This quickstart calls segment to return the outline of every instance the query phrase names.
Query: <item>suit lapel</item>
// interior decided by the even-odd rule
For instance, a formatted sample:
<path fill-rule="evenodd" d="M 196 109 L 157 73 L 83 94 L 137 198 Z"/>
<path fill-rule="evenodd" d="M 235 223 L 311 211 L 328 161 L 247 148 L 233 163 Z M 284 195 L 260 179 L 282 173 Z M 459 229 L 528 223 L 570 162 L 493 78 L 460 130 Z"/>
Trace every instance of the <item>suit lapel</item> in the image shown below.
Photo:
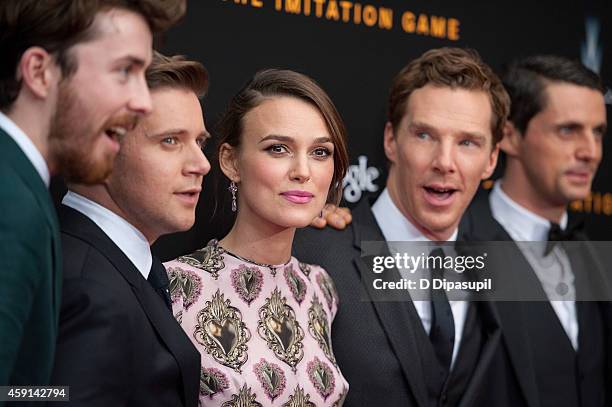
<path fill-rule="evenodd" d="M 478 311 L 483 327 L 483 341 L 477 363 L 459 404 L 459 406 L 473 406 L 480 391 L 482 384 L 486 378 L 495 353 L 500 345 L 501 337 L 501 332 L 498 312 L 489 302 L 483 301 L 469 303 L 471 307 L 477 307 Z"/>
<path fill-rule="evenodd" d="M 482 326 L 483 332 L 482 343 L 478 360 L 459 405 L 462 406 L 473 406 L 476 402 L 476 398 L 479 393 L 483 382 L 485 381 L 495 354 L 500 345 L 501 339 L 500 315 L 495 307 L 491 302 L 487 301 L 486 297 L 478 301 L 471 301 L 468 307 L 476 307 Z M 462 250 L 463 236 L 461 232 L 454 247 L 459 255 Z"/>
<path fill-rule="evenodd" d="M 490 315 L 500 321 L 502 333 L 516 377 L 529 407 L 540 407 L 532 359 L 530 341 L 527 334 L 523 328 L 525 315 L 524 302 L 498 302 L 484 303 L 489 310 Z M 462 220 L 460 234 L 465 241 L 502 241 L 513 242 L 510 236 L 497 221 L 493 218 L 488 201 L 488 195 L 481 190 L 472 202 L 468 211 Z M 542 299 L 545 294 L 532 268 L 516 244 L 512 243 L 509 247 L 510 253 L 506 251 L 502 252 L 502 259 L 498 259 L 497 266 L 501 267 L 510 264 L 515 265 L 511 273 L 521 273 L 518 277 L 512 276 L 512 279 L 535 280 L 523 285 L 530 286 L 536 291 L 535 295 Z M 503 273 L 497 273 L 502 277 L 511 277 Z M 503 284 L 513 284 L 509 280 Z M 497 267 L 493 263 L 491 267 Z"/>
<path fill-rule="evenodd" d="M 199 385 L 199 354 L 173 317 L 162 300 L 131 262 L 119 248 L 99 227 L 83 214 L 69 207 L 63 205 L 60 209 L 60 216 L 62 220 L 62 232 L 79 238 L 88 242 L 107 258 L 130 285 L 135 295 L 156 332 L 175 358 L 182 374 L 185 400 L 187 405 L 196 405 Z"/>
<path fill-rule="evenodd" d="M 422 329 L 421 325 L 413 324 L 412 321 L 421 321 L 407 293 L 399 302 L 393 301 L 381 301 L 371 297 L 370 290 L 364 287 L 378 316 L 384 331 L 398 360 L 414 396 L 419 406 L 426 406 L 427 402 L 426 390 L 422 372 L 420 368 L 421 364 L 420 353 L 418 349 L 414 329 Z M 367 202 L 363 201 L 355 210 L 353 214 L 354 246 L 361 251 L 361 245 L 363 241 L 385 241 Z M 354 262 L 364 285 L 372 283 L 364 278 L 372 277 L 372 270 L 361 257 L 355 257 Z M 401 274 L 394 269 L 386 272 L 396 274 L 398 280 Z M 389 251 L 385 243 L 385 255 L 389 255 Z"/>
<path fill-rule="evenodd" d="M 55 325 L 59 324 L 59 310 L 61 299 L 61 285 L 62 281 L 61 272 L 62 267 L 61 248 L 59 229 L 59 224 L 48 189 L 41 177 L 25 154 L 10 136 L 0 127 L 0 151 L 2 151 L 3 160 L 6 160 L 14 169 L 24 184 L 28 186 L 37 202 L 44 214 L 51 232 L 52 238 L 52 242 L 53 264 L 51 265 L 53 272 L 53 312 L 56 317 Z"/>
<path fill-rule="evenodd" d="M 511 363 L 514 369 L 517 380 L 522 390 L 528 405 L 532 407 L 539 407 L 538 393 L 534 371 L 532 351 L 529 338 L 523 327 L 527 312 L 524 308 L 525 303 L 519 302 L 499 302 L 495 303 L 501 322 L 504 339 L 507 343 L 507 347 Z"/>
<path fill-rule="evenodd" d="M 596 248 L 588 239 L 584 233 L 578 232 L 576 241 L 568 242 L 561 242 L 569 259 L 576 278 L 576 289 L 579 298 L 592 298 L 600 301 L 609 300 L 612 292 L 612 286 L 610 281 L 606 272 L 605 264 L 601 261 L 601 257 Z"/>

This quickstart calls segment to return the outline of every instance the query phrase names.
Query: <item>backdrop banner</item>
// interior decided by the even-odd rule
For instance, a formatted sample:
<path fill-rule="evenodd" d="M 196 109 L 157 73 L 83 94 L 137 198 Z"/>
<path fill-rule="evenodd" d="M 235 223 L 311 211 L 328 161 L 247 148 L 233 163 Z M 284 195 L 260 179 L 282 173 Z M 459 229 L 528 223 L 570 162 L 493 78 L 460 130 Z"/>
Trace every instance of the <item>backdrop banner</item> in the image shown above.
<path fill-rule="evenodd" d="M 392 78 L 408 62 L 430 48 L 454 46 L 475 48 L 497 72 L 513 58 L 537 54 L 555 54 L 581 60 L 592 69 L 600 73 L 606 85 L 612 85 L 612 55 L 606 51 L 612 43 L 612 7 L 607 0 L 579 2 L 566 1 L 448 2 L 417 0 L 378 0 L 360 1 L 312 0 L 207 0 L 190 2 L 185 20 L 161 39 L 160 48 L 166 54 L 182 54 L 202 62 L 209 71 L 211 81 L 208 96 L 202 101 L 207 126 L 214 136 L 206 150 L 207 156 L 214 160 L 216 121 L 230 99 L 256 71 L 266 68 L 287 68 L 307 74 L 319 82 L 330 95 L 341 113 L 348 128 L 351 165 L 345 180 L 343 205 L 352 206 L 369 195 L 379 193 L 385 186 L 386 166 L 382 142 L 388 91 Z M 161 238 L 154 249 L 161 258 L 168 259 L 204 246 L 209 239 L 223 237 L 233 221 L 228 191 L 221 188 L 225 182 L 214 169 L 204 180 L 204 190 L 199 202 L 196 225 L 189 232 Z M 604 157 L 589 198 L 571 205 L 571 210 L 586 214 L 589 235 L 595 240 L 612 240 L 612 151 L 606 136 L 604 144 Z M 57 202 L 62 188 L 54 188 Z M 612 102 L 612 91 L 606 99 Z"/>

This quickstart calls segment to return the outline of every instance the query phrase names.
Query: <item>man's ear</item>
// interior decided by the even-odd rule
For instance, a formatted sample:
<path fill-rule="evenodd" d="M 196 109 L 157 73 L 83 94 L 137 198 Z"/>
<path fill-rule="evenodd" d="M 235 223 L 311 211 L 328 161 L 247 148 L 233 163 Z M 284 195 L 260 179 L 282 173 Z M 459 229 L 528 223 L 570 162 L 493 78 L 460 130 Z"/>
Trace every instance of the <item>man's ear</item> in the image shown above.
<path fill-rule="evenodd" d="M 396 159 L 397 147 L 397 142 L 395 133 L 393 127 L 392 123 L 388 121 L 385 125 L 384 134 L 384 148 L 385 154 L 387 158 L 391 163 L 395 163 Z"/>
<path fill-rule="evenodd" d="M 520 150 L 520 146 L 523 140 L 523 136 L 520 132 L 514 125 L 511 121 L 507 121 L 504 127 L 503 131 L 504 135 L 502 139 L 499 144 L 502 151 L 510 157 L 514 157 L 518 155 Z"/>
<path fill-rule="evenodd" d="M 496 167 L 500 149 L 500 143 L 497 143 L 493 148 L 490 154 L 489 159 L 489 160 L 481 178 L 483 180 L 484 180 L 490 177 L 493 173 Z"/>
<path fill-rule="evenodd" d="M 52 91 L 59 81 L 62 72 L 55 62 L 54 58 L 44 49 L 40 47 L 30 47 L 23 53 L 18 65 L 17 78 L 22 80 L 22 86 L 27 88 L 34 97 L 41 99 L 46 99 Z"/>
<path fill-rule="evenodd" d="M 233 147 L 227 143 L 223 143 L 219 149 L 219 161 L 220 167 L 223 173 L 232 181 L 236 183 L 240 182 L 240 174 L 239 169 L 237 163 L 237 150 Z"/>

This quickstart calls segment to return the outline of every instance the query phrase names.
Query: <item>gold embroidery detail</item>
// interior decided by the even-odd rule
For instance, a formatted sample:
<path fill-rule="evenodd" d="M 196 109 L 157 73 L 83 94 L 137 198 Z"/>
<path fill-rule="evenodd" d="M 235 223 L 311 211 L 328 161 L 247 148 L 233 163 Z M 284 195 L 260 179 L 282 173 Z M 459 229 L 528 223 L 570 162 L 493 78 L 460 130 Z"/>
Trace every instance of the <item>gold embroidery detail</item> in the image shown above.
<path fill-rule="evenodd" d="M 286 304 L 286 298 L 282 297 L 278 288 L 275 288 L 270 297 L 265 300 L 265 304 L 259 309 L 258 333 L 267 342 L 268 346 L 275 354 L 278 358 L 290 366 L 295 373 L 296 365 L 303 359 L 303 345 L 302 341 L 304 337 L 303 331 L 296 319 L 295 312 L 290 306 Z"/>
<path fill-rule="evenodd" d="M 263 407 L 262 404 L 256 401 L 256 395 L 251 393 L 251 387 L 247 388 L 246 384 L 244 384 L 237 394 L 232 395 L 232 398 L 221 405 L 221 407 Z"/>
<path fill-rule="evenodd" d="M 311 306 L 308 311 L 309 323 L 308 323 L 310 335 L 316 340 L 326 356 L 335 366 L 337 366 L 332 347 L 328 318 L 323 307 L 316 294 L 312 298 Z"/>
<path fill-rule="evenodd" d="M 298 265 L 303 274 L 307 277 L 310 278 L 311 269 L 311 265 L 306 263 L 300 262 L 298 262 Z"/>
<path fill-rule="evenodd" d="M 204 308 L 196 315 L 197 324 L 193 335 L 198 342 L 203 345 L 207 353 L 220 363 L 231 368 L 240 373 L 240 369 L 248 359 L 247 348 L 247 343 L 251 336 L 249 331 L 242 319 L 242 315 L 238 309 L 230 305 L 230 300 L 224 300 L 224 296 L 218 289 L 210 301 L 206 301 Z"/>
<path fill-rule="evenodd" d="M 283 407 L 317 407 L 314 403 L 310 401 L 310 394 L 304 394 L 304 390 L 297 385 L 296 389 L 294 394 L 290 396 L 288 401 L 281 406 Z"/>
<path fill-rule="evenodd" d="M 223 249 L 219 247 L 216 241 L 211 241 L 208 245 L 188 255 L 178 257 L 176 260 L 196 268 L 201 269 L 210 274 L 214 279 L 218 279 L 218 271 L 224 268 L 225 266 L 223 259 Z"/>

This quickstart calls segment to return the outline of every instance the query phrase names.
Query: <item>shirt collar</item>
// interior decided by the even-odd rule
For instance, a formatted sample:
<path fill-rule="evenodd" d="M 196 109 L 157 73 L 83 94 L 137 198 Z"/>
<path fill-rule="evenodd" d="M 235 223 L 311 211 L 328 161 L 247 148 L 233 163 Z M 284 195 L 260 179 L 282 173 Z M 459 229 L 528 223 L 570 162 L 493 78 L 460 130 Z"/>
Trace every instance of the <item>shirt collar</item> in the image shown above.
<path fill-rule="evenodd" d="M 149 244 L 144 235 L 137 229 L 120 216 L 95 202 L 72 191 L 68 191 L 61 203 L 82 213 L 93 221 L 119 248 L 135 266 L 145 279 L 147 279 L 151 269 L 152 263 L 152 256 Z"/>
<path fill-rule="evenodd" d="M 0 111 L 0 126 L 15 142 L 23 152 L 31 163 L 47 187 L 48 189 L 50 182 L 50 174 L 49 169 L 45 160 L 40 152 L 29 137 L 25 133 L 17 124 Z"/>
<path fill-rule="evenodd" d="M 504 227 L 513 240 L 518 241 L 547 241 L 550 227 L 550 222 L 546 219 L 530 211 L 513 200 L 505 193 L 501 187 L 501 182 L 497 180 L 489 197 L 491 211 L 494 219 Z M 565 230 L 568 220 L 568 214 L 564 213 L 560 222 L 560 227 Z"/>
<path fill-rule="evenodd" d="M 431 241 L 421 233 L 402 213 L 392 200 L 386 187 L 372 207 L 372 211 L 377 222 L 384 236 L 387 241 Z M 456 241 L 459 230 L 456 229 L 448 241 Z"/>

